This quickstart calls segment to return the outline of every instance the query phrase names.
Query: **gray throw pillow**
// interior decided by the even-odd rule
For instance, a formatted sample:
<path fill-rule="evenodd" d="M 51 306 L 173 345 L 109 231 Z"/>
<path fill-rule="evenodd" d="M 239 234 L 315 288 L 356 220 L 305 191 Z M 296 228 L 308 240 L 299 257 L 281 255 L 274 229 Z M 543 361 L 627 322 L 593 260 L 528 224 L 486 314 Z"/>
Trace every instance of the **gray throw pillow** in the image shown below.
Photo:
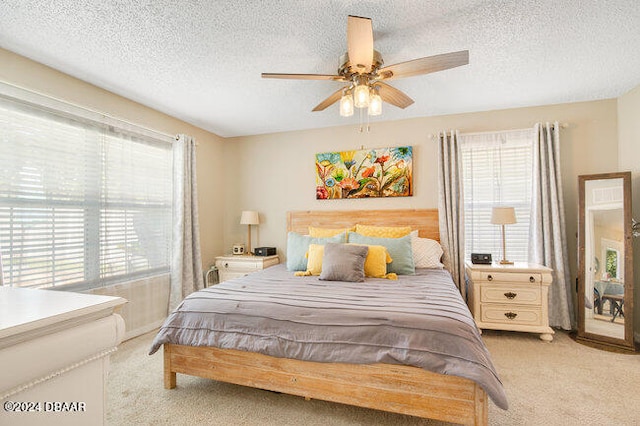
<path fill-rule="evenodd" d="M 368 252 L 368 246 L 362 246 L 331 243 L 326 243 L 324 250 L 324 254 L 322 262 L 322 269 L 319 279 L 330 281 L 363 282 L 365 277 L 364 270 L 364 265 Z"/>

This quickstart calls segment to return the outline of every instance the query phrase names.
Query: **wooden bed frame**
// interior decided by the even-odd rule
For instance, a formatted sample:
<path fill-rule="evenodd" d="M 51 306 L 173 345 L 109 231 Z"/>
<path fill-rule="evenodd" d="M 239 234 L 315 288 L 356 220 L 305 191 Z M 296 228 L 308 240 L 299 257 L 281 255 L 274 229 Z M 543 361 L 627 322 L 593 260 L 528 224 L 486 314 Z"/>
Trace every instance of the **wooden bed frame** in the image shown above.
<path fill-rule="evenodd" d="M 361 364 L 321 363 L 273 357 L 256 353 L 225 349 L 164 344 L 164 385 L 166 389 L 176 388 L 176 373 L 187 374 L 247 386 L 301 396 L 307 399 L 318 399 L 456 423 L 474 425 L 488 425 L 488 401 L 486 393 L 479 385 L 469 379 L 434 373 L 416 367 L 386 364 Z M 357 223 L 384 226 L 397 226 L 408 225 L 418 230 L 420 236 L 439 240 L 438 229 L 438 212 L 434 209 L 410 210 L 313 211 L 291 212 L 287 214 L 287 230 L 306 234 L 308 226 L 333 227 L 351 226 Z"/>

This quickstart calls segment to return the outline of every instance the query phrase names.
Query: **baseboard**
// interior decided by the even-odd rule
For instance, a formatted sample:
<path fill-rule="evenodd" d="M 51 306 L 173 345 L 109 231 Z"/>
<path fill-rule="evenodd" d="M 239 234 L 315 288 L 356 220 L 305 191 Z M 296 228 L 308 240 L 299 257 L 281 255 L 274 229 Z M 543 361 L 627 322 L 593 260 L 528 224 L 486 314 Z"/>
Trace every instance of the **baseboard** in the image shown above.
<path fill-rule="evenodd" d="M 159 320 L 154 322 L 138 328 L 134 330 L 127 331 L 124 337 L 124 341 L 134 338 L 160 328 L 164 322 L 164 320 Z"/>

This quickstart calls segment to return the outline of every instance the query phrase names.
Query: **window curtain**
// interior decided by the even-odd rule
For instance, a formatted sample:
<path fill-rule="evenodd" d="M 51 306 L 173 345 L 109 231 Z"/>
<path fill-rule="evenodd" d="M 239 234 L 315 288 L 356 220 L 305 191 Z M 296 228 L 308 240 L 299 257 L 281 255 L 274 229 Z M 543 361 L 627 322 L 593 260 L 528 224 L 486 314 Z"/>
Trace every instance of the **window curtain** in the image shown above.
<path fill-rule="evenodd" d="M 463 195 L 460 162 L 459 138 L 457 130 L 448 132 L 441 132 L 438 137 L 439 141 L 438 147 L 439 217 L 440 238 L 444 253 L 444 265 L 450 272 L 454 282 L 459 289 L 463 299 L 467 299 L 466 292 L 464 261 L 464 228 Z"/>
<path fill-rule="evenodd" d="M 550 326 L 569 330 L 575 327 L 575 318 L 572 301 L 573 299 L 568 264 L 564 208 L 560 167 L 560 140 L 559 123 L 543 124 L 539 123 L 534 126 L 534 158 L 533 191 L 531 211 L 529 262 L 541 264 L 553 269 L 553 282 L 549 289 L 549 320 Z"/>
<path fill-rule="evenodd" d="M 169 303 L 170 311 L 174 310 L 187 295 L 204 287 L 200 249 L 197 201 L 196 168 L 196 143 L 192 137 L 185 135 L 179 135 L 177 140 L 174 144 L 174 168 L 175 172 L 174 191 L 173 242 L 171 269 L 171 287 Z"/>

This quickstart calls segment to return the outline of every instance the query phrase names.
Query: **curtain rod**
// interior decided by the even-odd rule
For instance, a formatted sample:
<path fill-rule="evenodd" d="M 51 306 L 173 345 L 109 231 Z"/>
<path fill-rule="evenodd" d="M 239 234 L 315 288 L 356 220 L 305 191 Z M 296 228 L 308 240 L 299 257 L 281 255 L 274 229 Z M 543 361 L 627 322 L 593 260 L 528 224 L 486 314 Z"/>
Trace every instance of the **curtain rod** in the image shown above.
<path fill-rule="evenodd" d="M 30 89 L 2 81 L 0 81 L 0 94 L 19 101 L 28 102 L 38 106 L 57 110 L 77 116 L 81 118 L 96 121 L 108 125 L 115 125 L 144 135 L 146 132 L 148 136 L 160 137 L 170 143 L 178 139 L 178 135 L 172 135 L 149 128 L 103 112 L 98 111 Z"/>
<path fill-rule="evenodd" d="M 466 133 L 461 132 L 460 135 L 472 136 L 486 134 L 496 134 L 509 132 L 529 130 L 533 128 L 531 127 L 528 128 L 512 129 L 493 131 L 474 132 Z M 569 127 L 569 123 L 564 122 L 559 124 L 560 128 L 565 129 Z M 439 136 L 436 134 L 428 134 L 429 139 L 435 139 Z M 451 131 L 452 129 L 447 130 Z"/>

